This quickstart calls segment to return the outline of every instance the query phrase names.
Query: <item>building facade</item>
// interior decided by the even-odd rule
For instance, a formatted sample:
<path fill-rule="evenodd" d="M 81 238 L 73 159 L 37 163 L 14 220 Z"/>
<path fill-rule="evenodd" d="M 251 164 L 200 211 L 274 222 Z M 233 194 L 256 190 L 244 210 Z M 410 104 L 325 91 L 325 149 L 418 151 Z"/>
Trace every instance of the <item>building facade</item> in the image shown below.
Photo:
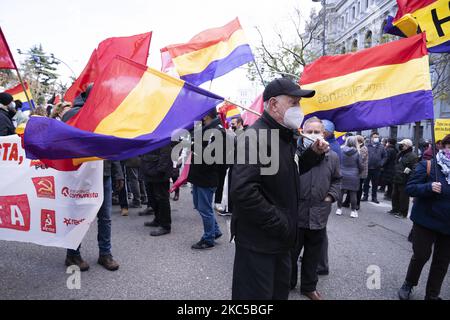
<path fill-rule="evenodd" d="M 397 5 L 395 0 L 325 0 L 326 16 L 325 30 L 326 42 L 326 54 L 330 55 L 347 53 L 367 48 L 398 39 L 397 37 L 383 33 L 386 17 L 390 15 L 395 17 L 397 10 Z M 399 139 L 406 138 L 413 139 L 415 135 L 415 123 L 380 129 L 376 130 L 384 137 L 391 137 Z M 435 101 L 435 118 L 450 118 L 450 94 L 447 98 Z M 432 126 L 430 121 L 422 121 L 418 129 L 420 138 L 424 140 L 431 140 L 431 130 Z M 322 51 L 323 28 L 319 36 L 312 44 L 312 51 L 320 55 Z M 363 135 L 369 135 L 371 130 L 362 132 Z M 323 7 L 320 13 L 323 14 Z"/>

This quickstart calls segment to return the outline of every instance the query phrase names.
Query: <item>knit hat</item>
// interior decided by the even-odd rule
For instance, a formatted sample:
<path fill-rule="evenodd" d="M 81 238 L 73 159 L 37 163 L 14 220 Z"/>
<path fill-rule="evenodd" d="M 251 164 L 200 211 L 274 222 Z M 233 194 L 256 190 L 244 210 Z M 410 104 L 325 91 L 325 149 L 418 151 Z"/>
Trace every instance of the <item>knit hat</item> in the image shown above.
<path fill-rule="evenodd" d="M 330 133 L 334 133 L 335 129 L 335 125 L 330 121 L 326 119 L 322 119 L 322 122 L 324 126 L 325 130 L 326 131 Z"/>
<path fill-rule="evenodd" d="M 1 94 L 0 92 L 0 103 L 5 106 L 9 105 L 13 100 L 13 99 L 12 95 L 6 92 L 2 92 Z"/>

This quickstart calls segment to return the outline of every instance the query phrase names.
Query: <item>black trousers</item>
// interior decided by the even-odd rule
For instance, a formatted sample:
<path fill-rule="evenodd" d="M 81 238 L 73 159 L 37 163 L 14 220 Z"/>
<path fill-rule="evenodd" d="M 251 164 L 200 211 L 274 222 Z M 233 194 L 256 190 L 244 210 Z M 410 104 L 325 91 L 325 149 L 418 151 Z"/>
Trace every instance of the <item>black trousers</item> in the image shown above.
<path fill-rule="evenodd" d="M 328 236 L 325 230 L 325 236 L 322 244 L 320 256 L 318 263 L 317 272 L 327 272 L 329 271 L 328 254 Z"/>
<path fill-rule="evenodd" d="M 290 288 L 295 288 L 298 280 L 298 260 L 301 250 L 304 249 L 301 266 L 301 287 L 300 285 L 301 292 L 312 292 L 316 290 L 316 286 L 318 281 L 317 270 L 323 243 L 326 236 L 326 228 L 319 230 L 314 230 L 299 228 L 297 242 L 295 247 L 291 252 L 291 258 L 292 270 L 291 275 Z"/>
<path fill-rule="evenodd" d="M 395 183 L 393 184 L 392 199 L 392 211 L 395 212 L 400 213 L 402 216 L 407 217 L 409 209 L 409 205 L 410 199 L 408 194 L 406 193 L 405 188 L 406 186 L 403 184 L 399 184 Z"/>
<path fill-rule="evenodd" d="M 155 213 L 155 221 L 163 227 L 167 229 L 171 229 L 171 217 L 170 198 L 169 189 L 170 183 L 169 179 L 163 182 L 149 182 L 150 193 L 152 198 L 152 202 Z"/>
<path fill-rule="evenodd" d="M 223 189 L 227 170 L 226 168 L 224 169 L 219 170 L 219 184 L 216 190 L 215 195 L 215 204 L 220 204 L 222 201 L 223 193 Z"/>
<path fill-rule="evenodd" d="M 357 206 L 359 209 L 360 205 L 360 204 L 363 192 L 363 187 L 365 180 L 366 179 L 360 179 L 360 187 L 357 194 Z M 348 197 L 347 198 L 349 201 Z"/>
<path fill-rule="evenodd" d="M 371 189 L 372 200 L 378 199 L 377 198 L 377 192 L 379 180 L 381 172 L 380 169 L 369 169 L 368 172 L 368 176 L 365 181 L 364 186 L 364 197 L 367 198 L 369 193 L 370 185 L 369 187 L 370 182 L 371 184 L 372 191 Z"/>
<path fill-rule="evenodd" d="M 434 245 L 432 261 L 426 287 L 426 296 L 431 297 L 438 297 L 440 293 L 442 284 L 447 272 L 450 260 L 450 235 L 445 235 L 418 225 L 414 224 L 412 232 L 413 248 L 413 255 L 410 262 L 406 278 L 407 282 L 416 287 L 417 285 L 423 268 L 431 256 L 433 245 Z"/>
<path fill-rule="evenodd" d="M 287 300 L 289 295 L 289 283 L 291 268 L 291 259 L 289 251 L 277 254 L 268 254 L 255 252 L 242 247 L 236 244 L 234 266 L 233 270 L 232 291 L 232 300 Z"/>

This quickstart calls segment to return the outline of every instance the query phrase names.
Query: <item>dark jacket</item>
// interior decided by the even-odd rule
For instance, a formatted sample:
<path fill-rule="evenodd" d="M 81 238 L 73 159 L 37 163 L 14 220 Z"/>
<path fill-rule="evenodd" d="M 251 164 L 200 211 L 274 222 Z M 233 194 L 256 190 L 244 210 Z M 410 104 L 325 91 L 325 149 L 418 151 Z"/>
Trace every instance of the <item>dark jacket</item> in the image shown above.
<path fill-rule="evenodd" d="M 205 163 L 204 152 L 208 145 L 215 141 L 216 137 L 212 136 L 209 141 L 202 141 L 201 155 L 199 154 L 194 154 L 195 150 L 194 145 L 197 143 L 196 140 L 192 146 L 192 161 L 190 167 L 188 178 L 188 182 L 189 182 L 199 187 L 208 188 L 213 188 L 218 187 L 219 183 L 219 172 L 223 170 L 224 163 L 215 163 L 209 164 Z M 220 120 L 217 118 L 208 125 L 202 127 L 201 137 L 203 137 L 205 131 L 211 129 L 215 129 L 219 130 L 224 142 L 226 137 L 225 131 L 221 125 Z M 222 151 L 225 156 L 225 142 L 222 146 L 224 148 Z M 216 155 L 213 151 L 212 156 Z M 194 138 L 195 139 L 195 134 L 193 134 Z"/>
<path fill-rule="evenodd" d="M 139 157 L 135 157 L 125 160 L 125 166 L 131 168 L 140 168 L 141 166 L 141 158 Z"/>
<path fill-rule="evenodd" d="M 300 176 L 300 192 L 299 219 L 298 227 L 313 230 L 320 230 L 326 227 L 331 208 L 332 202 L 326 202 L 324 201 L 327 196 L 332 196 L 333 202 L 339 199 L 341 187 L 340 163 L 338 155 L 332 149 L 319 164 L 315 166 L 309 171 Z"/>
<path fill-rule="evenodd" d="M 418 161 L 418 157 L 416 155 L 412 150 L 412 148 L 408 148 L 407 150 L 402 151 L 397 155 L 395 169 L 395 174 L 393 180 L 394 183 L 399 184 L 406 184 L 411 173 L 409 174 L 403 173 L 407 167 L 413 171 Z"/>
<path fill-rule="evenodd" d="M 384 164 L 386 160 L 386 152 L 383 146 L 379 143 L 375 144 L 377 145 L 370 144 L 367 146 L 369 155 L 369 170 L 374 169 L 380 169 Z"/>
<path fill-rule="evenodd" d="M 450 187 L 439 167 L 437 171 L 438 179 L 442 186 L 442 194 L 437 194 L 432 191 L 432 183 L 435 178 L 435 165 L 433 160 L 431 167 L 431 171 L 429 176 L 427 176 L 427 161 L 422 161 L 417 165 L 406 186 L 406 191 L 410 196 L 415 198 L 411 214 L 411 220 L 421 226 L 450 236 Z"/>
<path fill-rule="evenodd" d="M 78 113 L 84 105 L 84 104 L 87 99 L 86 95 L 84 93 L 77 96 L 74 101 L 72 108 L 67 111 L 64 115 L 61 120 L 64 122 L 66 122 L 68 121 Z"/>
<path fill-rule="evenodd" d="M 293 131 L 284 127 L 275 121 L 268 113 L 264 112 L 262 116 L 247 130 L 245 135 L 240 135 L 238 139 L 238 148 L 240 144 L 245 149 L 246 163 L 233 165 L 230 194 L 233 205 L 233 212 L 231 226 L 231 234 L 237 244 L 252 251 L 271 254 L 285 252 L 294 247 L 296 241 L 298 220 L 298 209 L 300 196 L 299 179 L 299 168 L 302 175 L 322 160 L 324 156 L 319 156 L 310 149 L 306 150 L 300 157 L 296 156 L 296 141 L 293 136 Z M 261 168 L 271 167 L 271 163 L 265 164 L 259 153 L 255 152 L 256 158 L 256 164 L 248 164 L 249 152 L 254 152 L 259 143 L 260 135 L 267 137 L 267 146 L 268 154 L 272 153 L 271 136 L 276 128 L 279 133 L 279 162 L 278 171 L 273 175 L 261 175 Z M 245 138 L 254 133 L 256 141 Z"/>
<path fill-rule="evenodd" d="M 150 152 L 142 156 L 141 157 L 141 170 L 145 180 L 151 182 L 164 182 L 169 180 L 172 174 L 172 170 L 173 164 L 171 158 L 171 145 L 166 146 L 161 148 Z"/>
<path fill-rule="evenodd" d="M 362 159 L 359 154 L 356 148 L 352 148 L 345 146 L 342 148 L 341 171 L 342 179 L 341 186 L 343 190 L 358 191 L 360 186 L 360 175 L 363 170 L 363 166 Z"/>
<path fill-rule="evenodd" d="M 386 147 L 386 160 L 383 167 L 382 176 L 383 181 L 387 183 L 392 183 L 395 172 L 396 161 L 397 153 L 396 147 L 390 145 Z"/>
<path fill-rule="evenodd" d="M 5 109 L 0 108 L 0 136 L 4 136 L 13 135 L 15 134 L 15 128 L 11 118 L 8 111 L 4 110 Z"/>

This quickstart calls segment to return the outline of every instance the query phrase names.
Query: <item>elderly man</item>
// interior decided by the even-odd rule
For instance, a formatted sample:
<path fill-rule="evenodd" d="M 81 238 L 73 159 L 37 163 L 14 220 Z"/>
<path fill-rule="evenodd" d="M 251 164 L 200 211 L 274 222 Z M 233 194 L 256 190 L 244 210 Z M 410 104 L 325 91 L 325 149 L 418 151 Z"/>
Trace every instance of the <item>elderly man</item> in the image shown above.
<path fill-rule="evenodd" d="M 291 254 L 292 262 L 291 289 L 296 288 L 298 277 L 298 260 L 301 250 L 304 249 L 301 268 L 301 293 L 312 300 L 322 300 L 321 296 L 316 290 L 316 286 L 318 281 L 317 272 L 318 266 L 323 253 L 327 256 L 327 250 L 322 253 L 324 246 L 328 244 L 326 232 L 326 227 L 331 208 L 332 203 L 339 199 L 341 186 L 341 180 L 339 156 L 331 149 L 322 161 L 316 166 L 309 171 L 300 176 L 300 199 L 298 233 L 297 243 Z M 307 120 L 303 126 L 303 133 L 307 135 L 315 140 L 324 138 L 324 126 L 321 120 L 316 117 Z M 302 137 L 299 141 L 298 153 L 302 154 L 313 142 Z M 327 261 L 326 269 L 328 269 L 328 261 Z"/>
<path fill-rule="evenodd" d="M 307 171 L 322 160 L 329 147 L 326 142 L 318 140 L 300 156 L 296 156 L 296 141 L 294 137 L 303 119 L 303 115 L 299 105 L 300 99 L 314 96 L 315 92 L 310 90 L 302 90 L 298 85 L 287 79 L 276 79 L 269 83 L 265 89 L 263 95 L 265 110 L 262 116 L 238 138 L 238 163 L 233 166 L 231 196 L 233 203 L 233 213 L 231 225 L 231 233 L 236 245 L 233 274 L 232 295 L 233 300 L 267 300 L 271 299 L 282 300 L 288 298 L 290 285 L 291 263 L 290 251 L 296 243 L 300 191 L 299 184 L 299 174 Z M 271 160 L 266 162 L 261 153 L 262 149 L 267 150 Z M 245 161 L 239 161 L 239 154 L 245 150 Z M 267 171 L 269 164 L 278 168 L 272 172 Z M 252 156 L 256 156 L 256 161 L 249 161 Z"/>

